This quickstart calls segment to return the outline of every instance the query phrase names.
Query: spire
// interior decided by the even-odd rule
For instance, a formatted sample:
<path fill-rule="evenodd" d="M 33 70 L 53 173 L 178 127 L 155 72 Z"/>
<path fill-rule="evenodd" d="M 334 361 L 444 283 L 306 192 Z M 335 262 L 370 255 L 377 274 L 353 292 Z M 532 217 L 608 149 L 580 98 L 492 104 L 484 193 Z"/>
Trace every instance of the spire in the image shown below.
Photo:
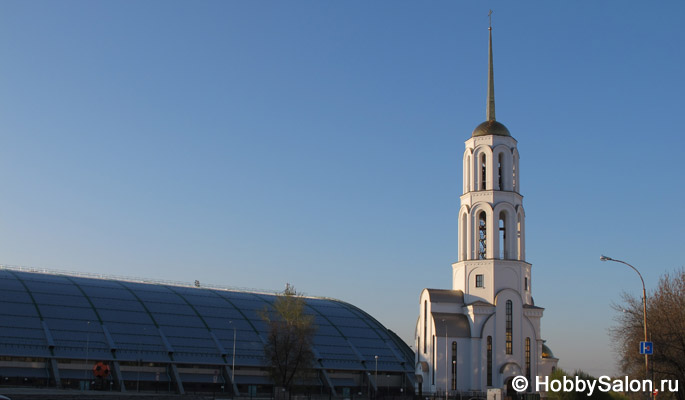
<path fill-rule="evenodd" d="M 486 121 L 477 126 L 472 133 L 472 137 L 492 135 L 505 136 L 511 136 L 510 133 L 506 127 L 495 119 L 494 79 L 493 57 L 492 44 L 492 34 L 491 17 L 492 11 L 491 9 L 488 15 L 490 19 L 489 32 L 489 56 L 487 104 L 486 111 Z"/>
<path fill-rule="evenodd" d="M 490 10 L 488 15 L 490 23 L 488 28 L 489 32 L 489 58 L 488 81 L 487 108 L 486 113 L 486 121 L 495 121 L 495 107 L 494 84 L 493 54 L 492 47 L 492 33 L 491 18 L 492 10 Z"/>

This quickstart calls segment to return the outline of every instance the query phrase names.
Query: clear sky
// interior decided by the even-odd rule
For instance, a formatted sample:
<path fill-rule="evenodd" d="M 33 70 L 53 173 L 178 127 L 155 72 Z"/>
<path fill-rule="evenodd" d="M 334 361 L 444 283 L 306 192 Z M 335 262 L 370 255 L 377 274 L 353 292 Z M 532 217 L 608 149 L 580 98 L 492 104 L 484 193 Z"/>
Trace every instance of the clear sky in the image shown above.
<path fill-rule="evenodd" d="M 306 294 L 339 298 L 363 308 L 411 344 L 422 288 L 450 288 L 451 264 L 457 257 L 457 214 L 461 189 L 463 143 L 485 116 L 488 9 L 493 9 L 497 117 L 519 142 L 527 235 L 527 257 L 533 265 L 532 288 L 536 304 L 546 308 L 541 332 L 565 369 L 581 368 L 596 375 L 618 372 L 608 335 L 614 313 L 610 307 L 623 290 L 639 296 L 641 288 L 637 274 L 621 264 L 599 262 L 600 253 L 632 263 L 642 271 L 648 288 L 654 288 L 660 275 L 685 264 L 683 151 L 685 144 L 683 121 L 685 38 L 682 27 L 685 1 L 608 1 L 243 1 L 2 1 L 0 9 L 0 264 L 281 290 L 287 281 Z"/>

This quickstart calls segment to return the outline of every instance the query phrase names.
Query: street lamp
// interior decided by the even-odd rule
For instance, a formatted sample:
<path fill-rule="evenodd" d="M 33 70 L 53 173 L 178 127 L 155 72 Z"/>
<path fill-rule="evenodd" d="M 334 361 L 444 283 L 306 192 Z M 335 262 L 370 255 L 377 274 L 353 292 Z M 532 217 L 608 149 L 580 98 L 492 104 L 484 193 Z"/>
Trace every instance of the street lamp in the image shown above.
<path fill-rule="evenodd" d="M 456 390 L 456 371 L 457 373 L 456 366 L 456 360 L 454 360 L 452 361 L 453 369 L 452 367 L 453 381 L 453 389 Z"/>
<path fill-rule="evenodd" d="M 367 395 L 370 399 L 371 398 L 370 391 L 370 374 L 367 370 Z"/>
<path fill-rule="evenodd" d="M 445 335 L 445 374 L 444 372 L 445 378 L 445 400 L 448 400 L 448 350 L 447 329 L 447 321 L 443 317 L 442 322 L 444 323 Z"/>
<path fill-rule="evenodd" d="M 233 336 L 233 348 L 232 361 L 231 380 L 231 384 L 235 386 L 234 376 L 235 366 L 235 362 L 236 342 L 236 327 L 232 325 L 232 321 L 229 321 L 229 323 L 233 328 L 234 335 Z"/>
<path fill-rule="evenodd" d="M 377 355 L 374 356 L 375 360 L 375 379 L 374 377 L 375 385 L 375 394 L 377 394 L 378 390 L 378 382 L 377 378 L 378 366 L 378 360 L 379 356 Z"/>
<path fill-rule="evenodd" d="M 646 291 L 644 281 L 642 276 L 638 270 L 633 266 L 623 261 L 615 259 L 602 255 L 600 257 L 600 261 L 611 261 L 621 263 L 626 265 L 633 269 L 637 273 L 641 280 L 643 288 L 643 316 L 644 338 L 645 343 L 648 341 L 647 330 L 647 322 L 646 295 Z M 648 356 L 649 355 L 645 354 L 645 369 L 646 377 L 650 376 L 649 375 L 648 364 Z"/>
<path fill-rule="evenodd" d="M 89 362 L 89 343 L 90 325 L 90 321 L 87 321 L 87 325 L 86 346 L 86 367 L 84 371 L 84 390 L 87 389 L 88 384 L 87 383 L 88 379 L 89 380 L 87 375 L 89 367 L 88 368 Z"/>

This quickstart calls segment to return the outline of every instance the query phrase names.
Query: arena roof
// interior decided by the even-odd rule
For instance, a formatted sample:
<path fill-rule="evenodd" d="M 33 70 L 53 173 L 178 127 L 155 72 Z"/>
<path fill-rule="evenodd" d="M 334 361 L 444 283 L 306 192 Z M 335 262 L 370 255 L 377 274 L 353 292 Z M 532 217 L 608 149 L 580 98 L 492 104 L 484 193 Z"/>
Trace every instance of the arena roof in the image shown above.
<path fill-rule="evenodd" d="M 136 361 L 185 364 L 222 365 L 232 361 L 235 329 L 235 366 L 264 367 L 263 349 L 267 326 L 260 316 L 261 311 L 270 308 L 276 298 L 276 294 L 164 284 L 138 282 L 122 279 L 102 279 L 54 273 L 41 273 L 0 266 L 0 355 L 68 359 Z M 378 355 L 378 371 L 396 372 L 413 375 L 413 353 L 405 343 L 371 316 L 351 304 L 336 299 L 305 297 L 307 312 L 314 316 L 316 328 L 314 350 L 318 363 L 317 368 L 330 370 L 373 371 Z"/>

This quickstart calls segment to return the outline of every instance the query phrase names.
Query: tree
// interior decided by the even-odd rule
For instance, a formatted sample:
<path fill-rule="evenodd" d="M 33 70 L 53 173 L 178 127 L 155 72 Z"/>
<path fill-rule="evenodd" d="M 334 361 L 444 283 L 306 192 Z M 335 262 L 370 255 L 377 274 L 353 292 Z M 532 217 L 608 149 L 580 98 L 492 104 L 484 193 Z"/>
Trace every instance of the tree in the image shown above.
<path fill-rule="evenodd" d="M 659 280 L 658 287 L 647 295 L 647 319 L 648 339 L 654 343 L 654 354 L 649 357 L 650 369 L 649 376 L 645 377 L 644 356 L 639 354 L 639 342 L 644 340 L 642 300 L 626 293 L 622 295 L 623 303 L 612 306 L 618 313 L 616 319 L 617 325 L 610 330 L 619 356 L 619 362 L 622 372 L 636 379 L 653 379 L 658 390 L 662 379 L 678 381 L 679 392 L 659 392 L 659 399 L 670 398 L 685 400 L 685 267 L 671 273 L 663 275 Z"/>
<path fill-rule="evenodd" d="M 287 284 L 285 290 L 278 295 L 272 306 L 272 310 L 264 310 L 261 317 L 268 325 L 268 335 L 264 350 L 265 356 L 270 368 L 270 374 L 275 384 L 290 391 L 296 380 L 312 370 L 314 359 L 312 346 L 315 329 L 313 316 L 305 313 L 305 302 L 301 294 L 298 294 L 293 286 Z"/>

